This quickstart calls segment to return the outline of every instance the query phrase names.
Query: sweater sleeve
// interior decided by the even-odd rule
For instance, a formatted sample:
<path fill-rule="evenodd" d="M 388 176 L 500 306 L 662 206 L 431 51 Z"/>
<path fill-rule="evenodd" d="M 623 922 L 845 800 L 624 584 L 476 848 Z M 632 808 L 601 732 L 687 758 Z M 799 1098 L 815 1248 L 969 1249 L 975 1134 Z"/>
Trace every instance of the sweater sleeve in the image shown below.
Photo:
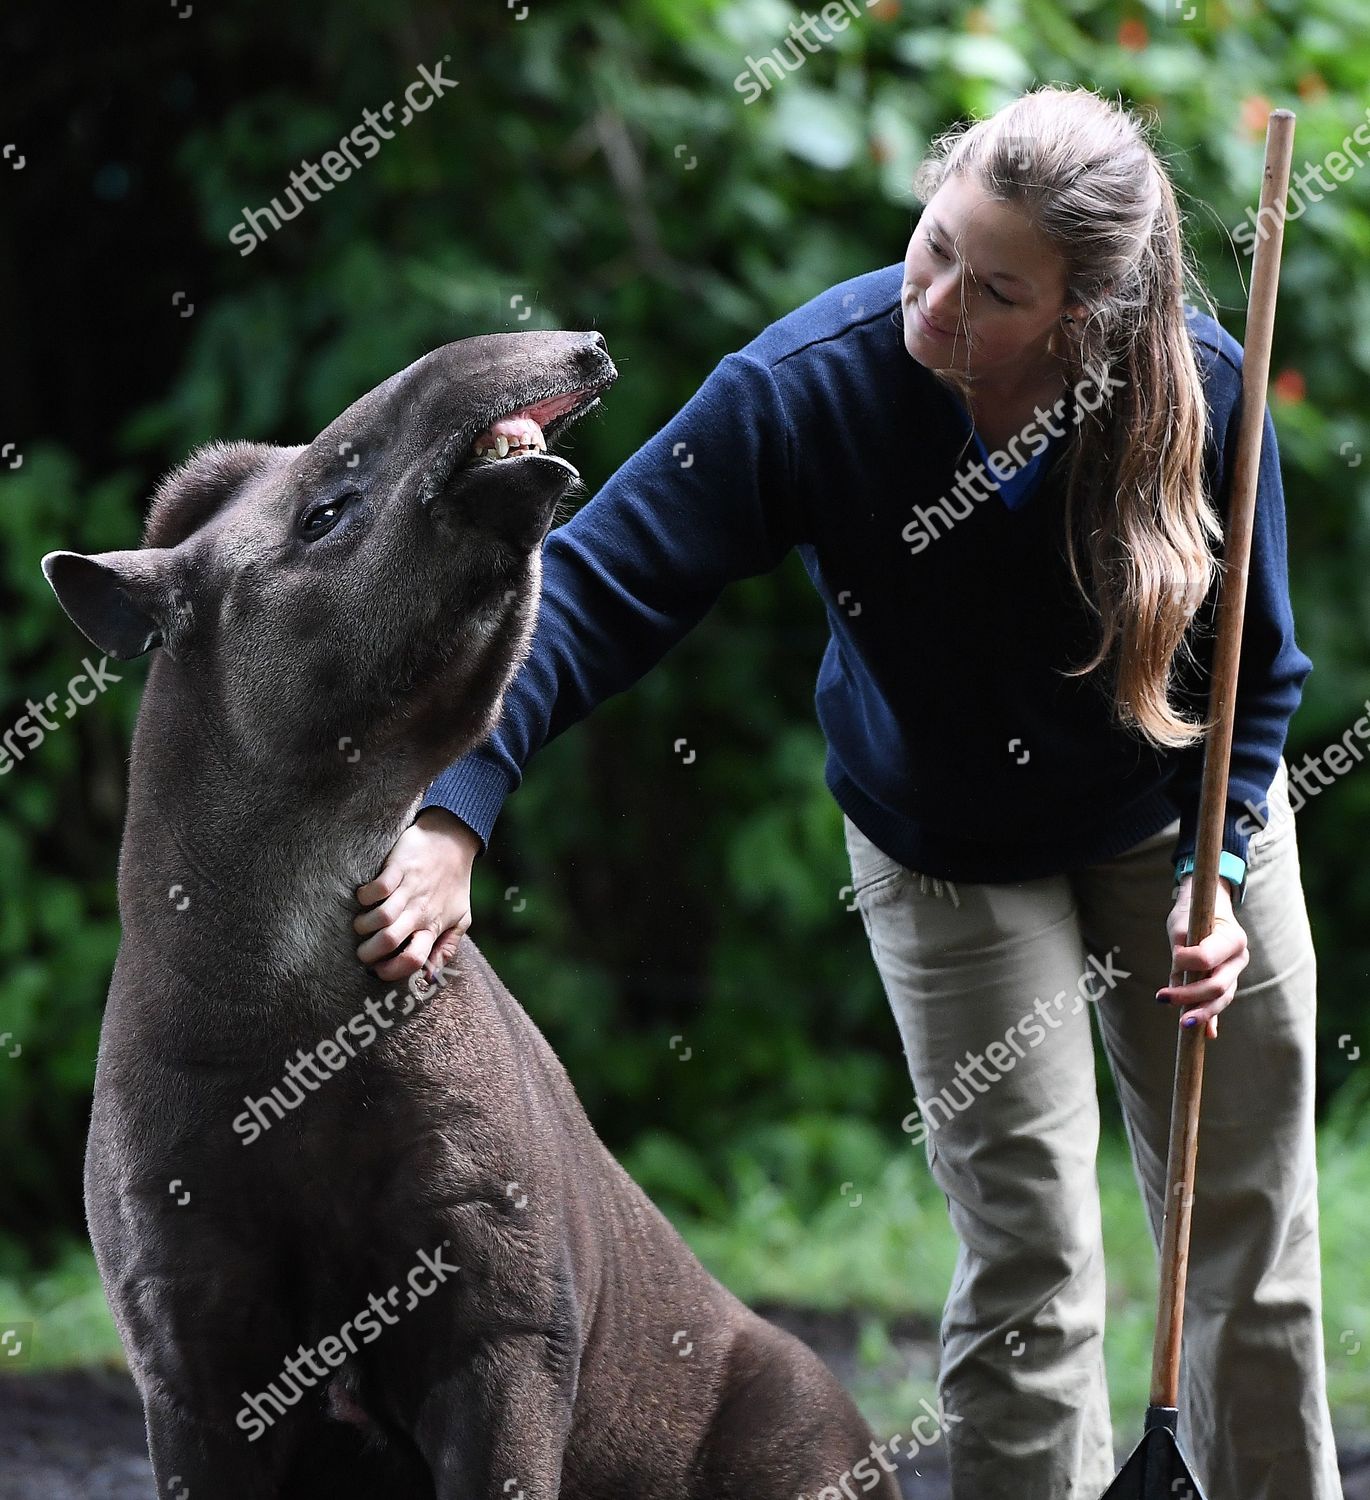
<path fill-rule="evenodd" d="M 708 612 L 727 582 L 772 570 L 801 536 L 796 520 L 794 435 L 771 367 L 745 353 L 728 354 L 676 416 L 618 469 L 569 522 L 552 530 L 543 544 L 540 608 L 528 656 L 506 690 L 499 721 L 487 739 L 444 770 L 427 789 L 423 806 L 443 806 L 471 826 L 486 850 L 494 821 L 534 751 L 642 676 Z"/>
<path fill-rule="evenodd" d="M 1268 406 L 1265 411 L 1253 526 L 1222 847 L 1246 861 L 1250 837 L 1268 821 L 1267 796 L 1284 749 L 1290 722 L 1313 664 L 1296 642 L 1288 579 L 1285 506 L 1275 430 Z M 1205 739 L 1176 753 L 1177 768 L 1168 788 L 1181 816 L 1173 860 L 1195 854 Z M 1208 625 L 1195 644 L 1195 655 L 1203 671 L 1203 693 L 1193 707 L 1206 715 L 1215 644 L 1217 586 L 1201 611 Z M 1242 403 L 1240 391 L 1230 410 L 1223 446 L 1218 509 L 1226 522 L 1229 515 L 1232 468 L 1235 461 Z"/>

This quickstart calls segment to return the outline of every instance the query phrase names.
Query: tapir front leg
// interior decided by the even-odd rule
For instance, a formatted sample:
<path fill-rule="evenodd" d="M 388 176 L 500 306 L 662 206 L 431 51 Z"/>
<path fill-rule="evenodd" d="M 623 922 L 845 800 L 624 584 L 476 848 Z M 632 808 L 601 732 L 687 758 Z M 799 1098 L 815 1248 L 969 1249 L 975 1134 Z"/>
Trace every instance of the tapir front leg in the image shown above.
<path fill-rule="evenodd" d="M 188 1495 L 189 1500 L 268 1500 L 277 1495 L 301 1438 L 301 1428 L 316 1425 L 303 1385 L 282 1379 L 282 1363 L 299 1343 L 284 1291 L 268 1267 L 210 1232 L 216 1224 L 205 1215 L 184 1219 L 174 1235 L 163 1231 L 154 1214 L 144 1210 L 138 1197 L 119 1200 L 120 1222 L 133 1222 L 141 1232 L 129 1239 L 108 1229 L 113 1216 L 102 1211 L 94 1234 L 104 1283 L 144 1405 L 150 1452 L 161 1498 Z"/>
<path fill-rule="evenodd" d="M 555 1500 L 561 1492 L 562 1461 L 571 1424 L 575 1380 L 566 1367 L 566 1352 L 544 1334 L 518 1332 L 490 1338 L 473 1348 L 431 1384 L 418 1401 L 409 1430 L 433 1474 L 437 1500 Z"/>
<path fill-rule="evenodd" d="M 145 1401 L 149 1451 L 159 1496 L 187 1500 L 241 1500 L 248 1496 L 263 1500 L 278 1496 L 294 1454 L 289 1450 L 293 1431 L 272 1432 L 251 1445 L 242 1432 L 201 1420 L 166 1399 L 155 1397 Z"/>

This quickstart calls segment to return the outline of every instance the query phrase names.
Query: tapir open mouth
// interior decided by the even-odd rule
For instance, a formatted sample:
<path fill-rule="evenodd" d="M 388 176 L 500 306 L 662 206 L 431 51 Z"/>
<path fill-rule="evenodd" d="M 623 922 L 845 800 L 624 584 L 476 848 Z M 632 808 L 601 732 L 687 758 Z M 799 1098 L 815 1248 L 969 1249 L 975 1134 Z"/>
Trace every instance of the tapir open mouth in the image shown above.
<path fill-rule="evenodd" d="M 545 397 L 512 410 L 498 417 L 477 435 L 462 460 L 460 467 L 505 461 L 509 459 L 549 455 L 549 446 L 564 429 L 598 404 L 600 395 L 613 381 L 604 381 Z M 566 459 L 559 460 L 575 473 L 579 474 Z"/>

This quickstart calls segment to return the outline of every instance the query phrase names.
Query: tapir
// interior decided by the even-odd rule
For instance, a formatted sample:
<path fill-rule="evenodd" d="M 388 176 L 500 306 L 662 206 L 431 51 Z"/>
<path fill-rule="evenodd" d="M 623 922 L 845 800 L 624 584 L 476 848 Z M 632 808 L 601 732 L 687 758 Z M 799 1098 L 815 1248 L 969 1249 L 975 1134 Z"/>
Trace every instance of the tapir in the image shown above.
<path fill-rule="evenodd" d="M 151 653 L 133 741 L 118 879 L 121 938 L 101 1030 L 85 1169 L 87 1223 L 104 1287 L 142 1401 L 158 1493 L 195 1499 L 774 1500 L 899 1490 L 857 1407 L 810 1348 L 756 1315 L 712 1277 L 597 1137 L 555 1052 L 468 936 L 438 971 L 388 986 L 355 958 L 356 888 L 375 876 L 437 773 L 491 732 L 509 681 L 527 658 L 539 600 L 541 547 L 560 503 L 584 487 L 553 441 L 598 404 L 618 374 L 599 333 L 525 332 L 470 337 L 436 349 L 370 390 L 305 446 L 220 441 L 197 450 L 156 486 L 138 547 L 92 555 L 53 550 L 41 564 L 65 612 L 99 650 L 120 661 Z"/>

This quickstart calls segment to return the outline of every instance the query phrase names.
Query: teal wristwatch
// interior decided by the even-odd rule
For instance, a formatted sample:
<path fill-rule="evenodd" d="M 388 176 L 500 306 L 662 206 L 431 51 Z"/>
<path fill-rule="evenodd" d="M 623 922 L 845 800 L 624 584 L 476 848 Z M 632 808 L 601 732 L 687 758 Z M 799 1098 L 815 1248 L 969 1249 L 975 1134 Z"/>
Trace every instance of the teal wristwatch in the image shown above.
<path fill-rule="evenodd" d="M 1225 850 L 1220 853 L 1218 871 L 1219 877 L 1225 877 L 1232 882 L 1234 894 L 1233 903 L 1234 909 L 1242 904 L 1245 891 L 1246 863 L 1243 859 L 1230 851 Z M 1196 864 L 1195 855 L 1187 855 L 1175 865 L 1175 879 L 1177 884 L 1183 877 L 1194 870 Z"/>

